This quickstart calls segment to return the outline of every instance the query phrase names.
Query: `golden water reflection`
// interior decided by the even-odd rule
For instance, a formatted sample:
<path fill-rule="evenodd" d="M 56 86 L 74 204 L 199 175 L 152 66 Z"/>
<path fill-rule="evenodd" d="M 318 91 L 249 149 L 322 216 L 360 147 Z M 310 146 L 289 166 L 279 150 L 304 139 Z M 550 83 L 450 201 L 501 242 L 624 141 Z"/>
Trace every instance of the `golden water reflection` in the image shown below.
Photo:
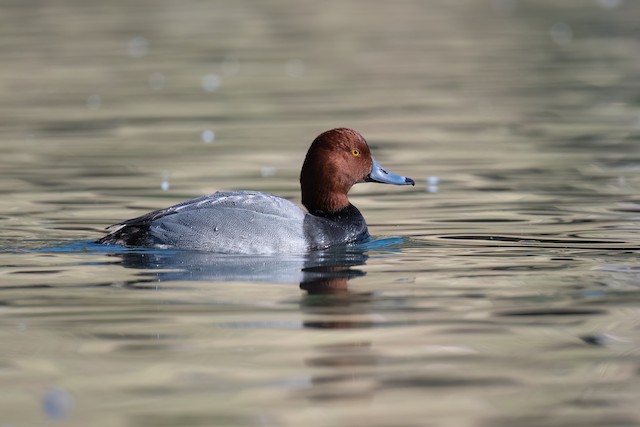
<path fill-rule="evenodd" d="M 640 207 L 637 30 L 640 6 L 634 1 L 460 0 L 384 2 L 201 1 L 3 1 L 0 23 L 0 241 L 0 425 L 137 426 L 179 425 L 226 426 L 630 426 L 639 424 L 638 252 Z M 362 132 L 379 162 L 416 179 L 415 189 L 358 184 L 350 198 L 365 216 L 374 240 L 359 250 L 308 258 L 232 258 L 169 252 L 102 250 L 90 245 L 113 222 L 217 190 L 262 190 L 299 202 L 298 172 L 309 143 L 320 131 L 344 125 Z M 396 243 L 375 246 L 390 237 Z"/>

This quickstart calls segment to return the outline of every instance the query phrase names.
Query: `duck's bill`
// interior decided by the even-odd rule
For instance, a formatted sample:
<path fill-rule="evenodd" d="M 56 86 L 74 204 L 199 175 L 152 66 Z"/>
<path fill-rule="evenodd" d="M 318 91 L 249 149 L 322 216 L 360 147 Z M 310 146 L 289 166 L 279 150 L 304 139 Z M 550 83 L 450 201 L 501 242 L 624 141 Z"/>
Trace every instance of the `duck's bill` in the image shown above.
<path fill-rule="evenodd" d="M 388 171 L 384 168 L 378 163 L 374 159 L 372 167 L 370 174 L 365 178 L 365 181 L 370 182 L 374 182 L 391 184 L 398 185 L 415 185 L 414 180 L 410 178 L 394 174 Z"/>

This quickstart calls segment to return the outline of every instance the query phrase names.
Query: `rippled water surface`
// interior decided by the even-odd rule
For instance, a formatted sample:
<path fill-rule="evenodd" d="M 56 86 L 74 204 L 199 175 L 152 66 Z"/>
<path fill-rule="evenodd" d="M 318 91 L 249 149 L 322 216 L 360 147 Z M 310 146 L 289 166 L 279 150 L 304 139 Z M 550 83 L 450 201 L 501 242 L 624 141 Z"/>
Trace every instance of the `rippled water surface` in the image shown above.
<path fill-rule="evenodd" d="M 0 426 L 635 426 L 640 424 L 640 195 L 639 4 L 630 0 L 329 2 L 257 1 L 34 1 L 1 1 L 0 26 L 0 350 Z M 309 143 L 320 132 L 336 126 L 354 127 L 367 137 L 378 162 L 417 181 L 415 188 L 360 184 L 350 196 L 366 217 L 374 239 L 362 245 L 303 256 L 243 257 L 170 251 L 116 250 L 90 244 L 111 223 L 196 196 L 220 190 L 253 189 L 275 193 L 299 203 L 298 172 Z"/>

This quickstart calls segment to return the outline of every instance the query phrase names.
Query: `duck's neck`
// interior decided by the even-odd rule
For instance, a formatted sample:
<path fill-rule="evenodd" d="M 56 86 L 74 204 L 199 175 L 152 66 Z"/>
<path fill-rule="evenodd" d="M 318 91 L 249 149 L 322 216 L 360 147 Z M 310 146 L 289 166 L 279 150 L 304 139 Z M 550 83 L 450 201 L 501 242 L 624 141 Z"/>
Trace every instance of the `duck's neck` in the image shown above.
<path fill-rule="evenodd" d="M 303 188 L 302 195 L 302 203 L 311 214 L 319 216 L 333 216 L 346 209 L 351 205 L 346 194 L 331 193 L 325 194 L 317 194 L 305 192 Z"/>
<path fill-rule="evenodd" d="M 351 218 L 357 216 L 361 216 L 360 211 L 353 205 L 349 203 L 346 207 L 343 208 L 336 211 L 324 211 L 320 210 L 312 211 L 308 211 L 315 216 L 338 221 L 345 219 Z"/>

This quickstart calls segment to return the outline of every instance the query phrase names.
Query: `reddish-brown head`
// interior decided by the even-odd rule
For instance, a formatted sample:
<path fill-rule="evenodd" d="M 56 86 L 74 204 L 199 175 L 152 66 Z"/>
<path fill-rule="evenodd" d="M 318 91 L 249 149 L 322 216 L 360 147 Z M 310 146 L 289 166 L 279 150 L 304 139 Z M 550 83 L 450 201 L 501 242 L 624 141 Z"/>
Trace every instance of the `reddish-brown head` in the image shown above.
<path fill-rule="evenodd" d="M 413 180 L 395 175 L 388 172 L 373 160 L 368 145 L 362 135 L 352 129 L 344 128 L 337 128 L 325 132 L 319 135 L 313 142 L 307 153 L 301 172 L 300 178 L 302 193 L 302 203 L 310 213 L 335 213 L 349 206 L 349 202 L 347 194 L 351 187 L 356 183 L 368 181 L 390 183 L 400 185 L 413 184 Z"/>

